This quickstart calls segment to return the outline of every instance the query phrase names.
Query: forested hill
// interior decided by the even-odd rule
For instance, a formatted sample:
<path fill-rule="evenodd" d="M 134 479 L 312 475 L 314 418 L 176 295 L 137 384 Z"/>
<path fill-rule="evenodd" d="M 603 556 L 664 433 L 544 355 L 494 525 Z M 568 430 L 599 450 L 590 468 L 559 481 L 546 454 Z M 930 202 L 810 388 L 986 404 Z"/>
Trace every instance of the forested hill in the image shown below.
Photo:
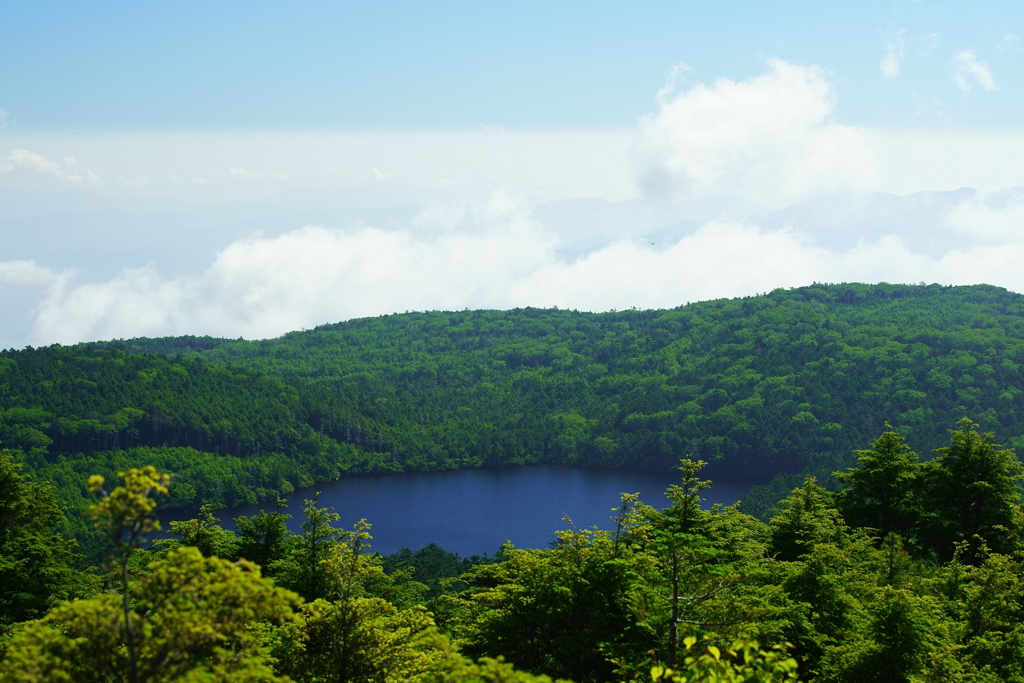
<path fill-rule="evenodd" d="M 316 433 L 305 421 L 300 392 L 289 383 L 256 370 L 223 367 L 188 358 L 171 359 L 149 354 L 130 354 L 122 350 L 59 346 L 0 352 L 0 447 L 10 450 L 38 478 L 54 482 L 64 502 L 79 510 L 85 503 L 84 476 L 94 472 L 109 477 L 130 466 L 152 462 L 179 475 L 173 500 L 184 505 L 208 502 L 218 507 L 255 502 L 349 472 L 380 470 L 383 455 L 366 452 Z"/>
<path fill-rule="evenodd" d="M 258 370 L 285 379 L 295 390 L 302 420 L 323 437 L 381 455 L 380 467 L 423 469 L 544 462 L 639 468 L 669 468 L 688 452 L 713 463 L 712 476 L 730 472 L 766 477 L 782 471 L 829 470 L 847 462 L 851 451 L 871 442 L 888 422 L 910 437 L 922 454 L 943 444 L 957 419 L 969 416 L 1006 443 L 1024 443 L 1024 296 L 986 285 L 960 287 L 844 284 L 777 290 L 767 295 L 697 303 L 670 310 L 633 310 L 596 314 L 554 309 L 410 313 L 349 321 L 257 342 L 203 338 L 137 339 L 96 346 L 188 356 L 232 368 Z"/>
<path fill-rule="evenodd" d="M 964 415 L 1005 443 L 1024 446 L 1024 297 L 994 287 L 817 286 L 657 311 L 594 313 L 541 309 L 407 314 L 346 322 L 259 342 L 202 338 L 144 339 L 0 352 L 0 680 L 43 680 L 56 669 L 109 677 L 132 668 L 111 651 L 159 662 L 172 639 L 189 668 L 267 679 L 323 680 L 355 661 L 366 676 L 480 681 L 470 659 L 503 656 L 523 670 L 586 682 L 651 679 L 651 651 L 663 661 L 707 662 L 686 672 L 689 681 L 716 675 L 781 681 L 797 666 L 772 646 L 793 652 L 803 681 L 1020 680 L 1024 573 L 1019 462 Z M 227 506 L 264 499 L 346 473 L 539 462 L 668 469 L 689 452 L 716 463 L 710 477 L 844 469 L 842 490 L 832 495 L 809 477 L 786 498 L 786 481 L 756 491 L 742 506 L 700 510 L 700 464 L 684 461 L 681 485 L 670 488 L 671 507 L 658 511 L 625 494 L 613 531 L 566 529 L 547 550 L 503 549 L 494 563 L 480 563 L 427 599 L 412 567 L 366 555 L 366 522 L 346 533 L 331 526 L 338 516 L 306 499 L 304 533 L 292 536 L 280 511 L 238 519 L 238 532 L 221 529 L 210 508 L 170 525 L 175 538 L 147 550 L 122 543 L 126 528 L 150 523 L 145 500 L 167 490 L 173 502 Z M 117 590 L 98 593 L 102 578 L 71 565 L 100 566 L 114 549 Z M 85 491 L 92 473 L 116 483 L 116 472 L 143 465 L 103 499 Z M 62 511 L 54 492 L 70 507 L 65 524 L 83 543 L 84 561 L 58 528 Z M 122 643 L 129 614 L 139 633 L 131 650 Z M 224 648 L 209 648 L 209 632 L 224 634 Z M 271 583 L 239 559 L 255 559 Z M 945 447 L 938 459 L 918 462 L 937 446 Z"/>

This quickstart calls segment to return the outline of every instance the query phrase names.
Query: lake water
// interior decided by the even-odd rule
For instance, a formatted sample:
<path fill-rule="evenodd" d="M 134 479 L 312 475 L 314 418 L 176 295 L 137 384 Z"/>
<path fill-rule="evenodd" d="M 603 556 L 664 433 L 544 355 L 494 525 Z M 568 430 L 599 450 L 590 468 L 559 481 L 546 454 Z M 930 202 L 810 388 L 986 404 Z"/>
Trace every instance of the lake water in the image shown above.
<path fill-rule="evenodd" d="M 662 473 L 584 469 L 561 466 L 540 465 L 524 467 L 346 477 L 294 492 L 288 499 L 289 529 L 301 532 L 303 501 L 320 491 L 319 504 L 340 514 L 340 527 L 349 528 L 362 517 L 372 524 L 372 550 L 388 555 L 405 546 L 415 550 L 431 542 L 463 556 L 496 552 L 506 540 L 522 548 L 544 548 L 553 539 L 555 530 L 568 528 L 561 518 L 567 514 L 578 528 L 590 527 L 611 528 L 611 508 L 618 506 L 620 492 L 640 493 L 642 502 L 660 508 L 668 506 L 663 490 L 681 481 L 679 472 Z M 716 503 L 731 505 L 750 492 L 752 482 L 716 483 L 704 493 L 707 508 Z M 232 518 L 257 514 L 261 508 L 272 512 L 273 503 L 217 511 L 224 527 L 233 527 Z M 179 513 L 168 518 L 184 518 Z"/>

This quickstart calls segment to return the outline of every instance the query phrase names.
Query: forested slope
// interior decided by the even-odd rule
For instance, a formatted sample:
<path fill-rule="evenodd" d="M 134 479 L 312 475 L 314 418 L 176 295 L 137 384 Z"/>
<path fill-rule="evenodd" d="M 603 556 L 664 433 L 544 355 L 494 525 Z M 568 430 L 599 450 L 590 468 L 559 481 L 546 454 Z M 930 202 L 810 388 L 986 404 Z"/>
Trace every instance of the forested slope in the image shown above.
<path fill-rule="evenodd" d="M 173 502 L 185 504 L 211 503 L 218 507 L 254 502 L 349 472 L 380 470 L 380 458 L 317 433 L 304 420 L 299 391 L 286 382 L 254 370 L 224 368 L 198 360 L 83 347 L 57 347 L 0 352 L 0 441 L 40 479 L 53 481 L 65 502 L 79 509 L 85 499 L 82 475 L 95 472 L 109 477 L 139 462 L 152 462 L 179 475 Z"/>
<path fill-rule="evenodd" d="M 190 355 L 218 364 L 258 369 L 287 379 L 297 386 L 310 425 L 334 439 L 392 452 L 404 467 L 413 469 L 537 462 L 556 462 L 618 467 L 669 468 L 688 451 L 711 462 L 714 474 L 736 471 L 758 476 L 840 465 L 889 421 L 927 452 L 943 443 L 955 421 L 967 415 L 1009 441 L 1024 435 L 1024 297 L 1000 288 L 849 284 L 812 286 L 747 298 L 704 302 L 667 310 L 634 310 L 597 314 L 545 309 L 412 313 L 349 321 L 262 341 L 206 340 L 208 348 Z M 173 353 L 177 340 L 130 340 L 128 348 Z"/>
<path fill-rule="evenodd" d="M 1024 297 L 999 288 L 852 284 L 812 286 L 747 298 L 704 302 L 667 310 L 590 313 L 552 309 L 410 313 L 349 321 L 258 342 L 194 337 L 133 340 L 0 352 L 0 441 L 74 504 L 79 474 L 96 471 L 112 476 L 116 469 L 145 462 L 179 473 L 178 502 L 230 505 L 268 497 L 346 473 L 434 469 L 547 462 L 609 467 L 669 469 L 687 452 L 711 462 L 709 473 L 719 478 L 735 473 L 768 479 L 780 472 L 828 472 L 848 464 L 851 451 L 871 441 L 887 421 L 914 441 L 924 455 L 944 443 L 954 422 L 967 415 L 1008 443 L 1024 445 Z"/>

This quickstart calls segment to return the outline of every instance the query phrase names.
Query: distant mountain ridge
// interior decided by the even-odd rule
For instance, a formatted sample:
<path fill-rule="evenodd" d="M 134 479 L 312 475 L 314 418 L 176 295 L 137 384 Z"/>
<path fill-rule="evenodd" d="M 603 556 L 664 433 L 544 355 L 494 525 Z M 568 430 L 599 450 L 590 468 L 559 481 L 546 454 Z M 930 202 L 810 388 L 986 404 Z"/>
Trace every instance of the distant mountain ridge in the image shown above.
<path fill-rule="evenodd" d="M 599 199 L 579 199 L 552 201 L 534 207 L 532 215 L 562 239 L 558 254 L 568 262 L 620 240 L 633 240 L 662 247 L 674 244 L 707 223 L 717 220 L 741 221 L 768 230 L 789 229 L 803 235 L 819 246 L 839 251 L 843 251 L 890 236 L 897 237 L 912 251 L 937 257 L 963 246 L 968 234 L 951 219 L 958 208 L 975 201 L 996 207 L 1024 205 L 1024 188 L 1009 188 L 992 193 L 982 193 L 970 188 L 947 191 L 924 191 L 902 196 L 887 193 L 838 188 L 819 192 L 796 204 L 777 210 L 757 205 L 738 195 L 716 195 L 662 207 L 637 199 L 614 203 Z M 970 233 L 971 243 L 985 243 L 985 237 Z"/>

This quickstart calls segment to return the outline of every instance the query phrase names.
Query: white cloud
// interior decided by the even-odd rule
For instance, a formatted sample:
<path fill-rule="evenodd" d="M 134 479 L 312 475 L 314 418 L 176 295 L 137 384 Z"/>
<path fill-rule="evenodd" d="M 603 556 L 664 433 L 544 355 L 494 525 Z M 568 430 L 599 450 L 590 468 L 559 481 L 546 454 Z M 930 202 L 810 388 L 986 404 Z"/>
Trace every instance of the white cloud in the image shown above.
<path fill-rule="evenodd" d="M 45 284 L 54 281 L 57 276 L 55 272 L 46 267 L 37 265 L 34 260 L 14 260 L 0 262 L 0 283 L 15 284 Z"/>
<path fill-rule="evenodd" d="M 666 75 L 665 82 L 656 95 L 655 100 L 660 104 L 669 100 L 683 81 L 692 74 L 693 68 L 684 62 L 680 62 L 672 67 Z"/>
<path fill-rule="evenodd" d="M 151 268 L 127 270 L 111 281 L 55 288 L 41 305 L 34 332 L 36 338 L 54 341 L 145 334 L 176 334 L 185 329 L 263 337 L 332 320 L 416 308 L 461 308 L 474 302 L 503 302 L 509 286 L 554 257 L 547 238 L 525 221 L 511 221 L 505 230 L 488 230 L 477 234 L 445 232 L 424 238 L 403 231 L 385 231 L 369 228 L 347 233 L 312 226 L 271 239 L 241 239 L 223 250 L 203 276 L 163 279 Z"/>
<path fill-rule="evenodd" d="M 491 226 L 475 231 L 385 231 L 369 227 L 345 232 L 312 226 L 275 237 L 238 240 L 221 252 L 205 274 L 163 279 L 153 267 L 129 269 L 110 281 L 73 285 L 66 277 L 57 277 L 38 310 L 30 342 L 39 344 L 143 335 L 203 334 L 265 338 L 331 321 L 410 310 L 552 306 L 585 310 L 670 307 L 690 301 L 739 295 L 820 281 L 923 281 L 959 284 L 988 282 L 1024 291 L 1024 274 L 1018 266 L 1024 256 L 1024 235 L 1016 234 L 999 246 L 979 246 L 933 258 L 916 252 L 892 235 L 843 252 L 823 248 L 788 230 L 768 230 L 737 221 L 712 221 L 668 248 L 656 249 L 644 242 L 620 241 L 569 264 L 555 258 L 555 237 L 517 213 L 487 217 L 494 207 L 467 211 Z"/>
<path fill-rule="evenodd" d="M 24 149 L 12 151 L 8 156 L 0 160 L 0 172 L 8 173 L 18 169 L 28 170 L 58 178 L 69 182 L 80 183 L 84 182 L 97 183 L 101 180 L 93 170 L 80 167 L 75 157 L 64 157 L 60 162 L 48 160 L 43 156 Z"/>
<path fill-rule="evenodd" d="M 982 60 L 978 59 L 976 51 L 972 49 L 964 49 L 954 55 L 952 60 L 954 67 L 953 80 L 965 95 L 973 90 L 973 83 L 986 90 L 996 90 L 997 86 L 989 66 Z"/>
<path fill-rule="evenodd" d="M 897 77 L 900 71 L 900 63 L 904 57 L 905 43 L 904 38 L 905 30 L 898 30 L 891 34 L 886 35 L 886 53 L 880 64 L 880 68 L 884 77 L 890 79 Z"/>
<path fill-rule="evenodd" d="M 1008 33 L 1003 36 L 1001 41 L 997 43 L 996 48 L 1001 52 L 1008 50 L 1020 50 L 1020 40 L 1018 36 L 1014 34 Z"/>
<path fill-rule="evenodd" d="M 263 176 L 256 172 L 238 168 L 231 168 L 229 173 L 233 176 L 248 179 L 255 179 L 260 178 Z"/>
<path fill-rule="evenodd" d="M 664 96 L 656 113 L 642 120 L 633 154 L 639 182 L 646 196 L 666 201 L 721 192 L 735 192 L 770 206 L 791 201 L 812 190 L 823 187 L 869 184 L 875 172 L 870 135 L 861 128 L 839 124 L 830 119 L 835 105 L 835 91 L 827 73 L 819 67 L 794 65 L 778 59 L 769 59 L 767 73 L 740 82 L 722 78 L 709 85 L 699 83 L 673 97 Z"/>
<path fill-rule="evenodd" d="M 951 212 L 946 221 L 948 227 L 968 235 L 989 241 L 1009 242 L 1024 241 L 1024 197 L 1015 194 L 1005 198 L 999 196 L 991 197 L 981 194 L 959 205 Z"/>

